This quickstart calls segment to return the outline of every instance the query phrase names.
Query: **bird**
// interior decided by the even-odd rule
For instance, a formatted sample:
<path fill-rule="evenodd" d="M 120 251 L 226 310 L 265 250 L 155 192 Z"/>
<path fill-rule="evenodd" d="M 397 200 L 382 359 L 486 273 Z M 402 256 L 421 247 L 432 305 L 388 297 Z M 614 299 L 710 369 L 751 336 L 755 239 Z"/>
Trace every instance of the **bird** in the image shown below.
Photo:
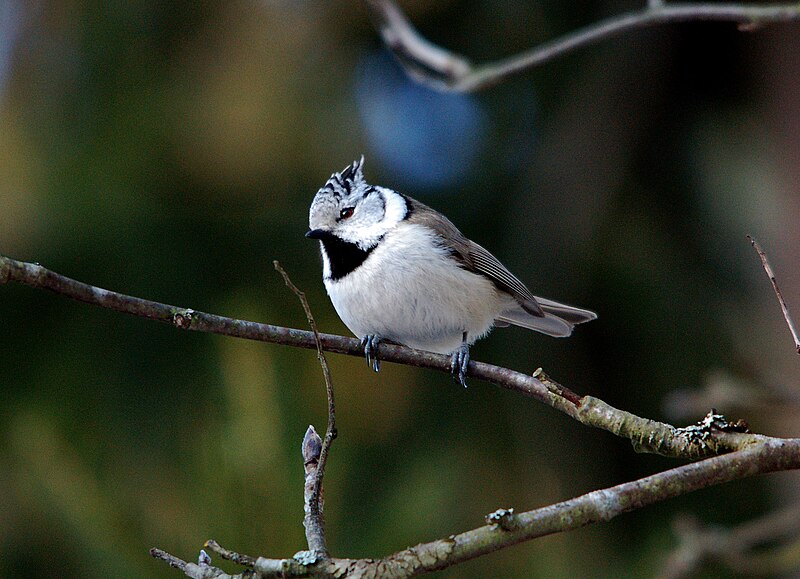
<path fill-rule="evenodd" d="M 324 285 L 337 314 L 352 333 L 360 339 L 368 365 L 377 372 L 380 368 L 377 352 L 380 342 L 387 341 L 426 351 L 451 355 L 451 374 L 465 388 L 470 345 L 490 332 L 493 327 L 515 325 L 556 337 L 570 336 L 574 326 L 598 318 L 594 312 L 536 296 L 491 253 L 462 234 L 453 223 L 442 214 L 409 196 L 389 188 L 368 184 L 363 175 L 364 155 L 331 177 L 316 193 L 310 206 L 308 238 L 318 240 L 321 253 Z"/>

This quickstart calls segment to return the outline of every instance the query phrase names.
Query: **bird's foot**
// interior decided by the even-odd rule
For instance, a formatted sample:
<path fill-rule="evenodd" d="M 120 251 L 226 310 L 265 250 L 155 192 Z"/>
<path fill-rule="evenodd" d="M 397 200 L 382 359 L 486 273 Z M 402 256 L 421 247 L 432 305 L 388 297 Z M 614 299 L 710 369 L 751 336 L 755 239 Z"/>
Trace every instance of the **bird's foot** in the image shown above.
<path fill-rule="evenodd" d="M 469 346 L 466 340 L 466 332 L 464 335 L 464 340 L 457 350 L 454 351 L 451 355 L 451 371 L 454 379 L 458 381 L 462 386 L 467 387 L 466 378 L 467 369 L 469 364 L 470 357 L 469 352 Z"/>
<path fill-rule="evenodd" d="M 378 347 L 383 340 L 382 337 L 376 334 L 368 334 L 361 338 L 361 345 L 363 346 L 367 364 L 370 367 L 377 373 L 380 369 L 380 361 L 377 357 L 377 351 Z"/>

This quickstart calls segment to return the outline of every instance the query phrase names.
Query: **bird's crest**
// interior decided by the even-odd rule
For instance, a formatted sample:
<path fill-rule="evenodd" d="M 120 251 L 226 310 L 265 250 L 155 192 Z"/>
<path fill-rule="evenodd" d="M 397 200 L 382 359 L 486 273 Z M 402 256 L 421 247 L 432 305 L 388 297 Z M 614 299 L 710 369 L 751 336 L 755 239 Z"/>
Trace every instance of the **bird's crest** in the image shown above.
<path fill-rule="evenodd" d="M 322 189 L 327 189 L 333 196 L 337 198 L 350 193 L 355 186 L 364 183 L 363 168 L 364 158 L 363 154 L 360 159 L 355 161 L 346 167 L 340 172 L 332 174 Z"/>

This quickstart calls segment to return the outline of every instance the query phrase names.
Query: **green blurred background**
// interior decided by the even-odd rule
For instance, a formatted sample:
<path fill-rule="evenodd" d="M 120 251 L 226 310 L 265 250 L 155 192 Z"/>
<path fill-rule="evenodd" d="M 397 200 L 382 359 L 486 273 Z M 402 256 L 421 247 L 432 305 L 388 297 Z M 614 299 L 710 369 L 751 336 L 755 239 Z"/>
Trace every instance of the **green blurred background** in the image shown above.
<path fill-rule="evenodd" d="M 304 238 L 309 201 L 328 176 L 364 153 L 367 180 L 400 189 L 447 213 L 463 232 L 492 250 L 538 294 L 593 309 L 601 317 L 563 341 L 512 328 L 497 331 L 473 348 L 473 358 L 529 372 L 540 366 L 565 385 L 641 415 L 683 424 L 699 419 L 711 405 L 769 435 L 798 436 L 798 359 L 771 289 L 745 234 L 752 233 L 767 248 L 790 306 L 800 303 L 800 27 L 783 24 L 744 34 L 729 24 L 686 24 L 633 32 L 571 54 L 473 96 L 438 94 L 407 81 L 383 48 L 360 1 L 106 2 L 0 0 L 0 252 L 108 289 L 225 315 L 305 329 L 304 313 L 271 266 L 277 258 L 308 296 L 322 331 L 347 334 L 324 293 L 317 247 Z M 207 537 L 247 554 L 283 557 L 304 548 L 300 441 L 308 424 L 324 429 L 326 407 L 320 369 L 313 352 L 194 333 L 77 303 L 16 284 L 0 287 L 0 576 L 179 576 L 147 555 L 153 545 L 193 561 Z M 326 478 L 329 547 L 336 556 L 373 557 L 481 525 L 485 514 L 503 506 L 525 511 L 671 467 L 676 461 L 635 454 L 626 441 L 584 427 L 529 399 L 474 380 L 465 391 L 443 374 L 388 364 L 376 375 L 359 359 L 331 355 L 340 430 Z M 444 577 L 609 577 L 658 575 L 677 542 L 670 523 L 682 512 L 722 525 L 736 525 L 798 498 L 798 476 L 785 474 L 728 484 L 620 517 L 613 522 L 517 546 L 439 574 Z M 433 40 L 481 61 L 511 54 L 601 18 L 640 6 L 637 2 L 525 2 L 468 0 L 402 3 L 417 26 Z M 725 577 L 725 570 L 707 565 L 703 573 Z"/>

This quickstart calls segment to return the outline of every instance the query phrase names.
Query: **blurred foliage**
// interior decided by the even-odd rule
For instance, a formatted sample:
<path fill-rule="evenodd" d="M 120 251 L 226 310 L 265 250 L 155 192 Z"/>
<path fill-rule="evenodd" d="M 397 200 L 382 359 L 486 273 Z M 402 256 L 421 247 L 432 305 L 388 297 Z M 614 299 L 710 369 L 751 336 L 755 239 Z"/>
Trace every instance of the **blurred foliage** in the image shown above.
<path fill-rule="evenodd" d="M 592 308 L 601 318 L 562 342 L 516 329 L 500 330 L 473 348 L 474 358 L 529 371 L 539 366 L 570 387 L 648 417 L 690 422 L 706 411 L 664 402 L 681 389 L 701 398 L 709 376 L 724 374 L 767 392 L 797 381 L 798 363 L 770 288 L 744 235 L 752 232 L 768 250 L 790 305 L 800 299 L 800 37 L 794 24 L 743 34 L 728 24 L 689 24 L 635 32 L 573 53 L 477 95 L 438 95 L 409 83 L 385 54 L 360 2 L 68 2 L 0 0 L 0 253 L 44 264 L 73 278 L 142 297 L 268 323 L 306 327 L 301 308 L 271 268 L 278 258 L 308 296 L 323 331 L 346 333 L 323 292 L 317 248 L 304 239 L 308 203 L 327 177 L 364 153 L 368 179 L 407 192 L 446 212 L 466 234 L 491 249 L 537 293 Z M 313 352 L 183 332 L 10 284 L 0 288 L 0 348 L 4 354 L 0 419 L 0 576 L 169 577 L 170 571 L 147 555 L 153 545 L 193 560 L 205 538 L 253 555 L 288 556 L 303 548 L 300 442 L 308 423 L 325 424 L 324 386 Z M 501 506 L 527 510 L 670 467 L 674 461 L 634 454 L 628 443 L 589 429 L 517 395 L 474 381 L 466 391 L 441 374 L 387 364 L 377 376 L 361 360 L 331 356 L 340 430 L 325 481 L 330 548 L 335 555 L 373 557 L 482 524 L 483 515 Z M 798 496 L 796 475 L 739 482 L 682 498 L 601 525 L 515 547 L 440 574 L 455 577 L 607 577 L 656 575 L 675 542 L 669 522 L 686 510 L 709 522 L 734 525 Z M 632 5 L 618 2 L 538 3 L 481 0 L 416 2 L 402 4 L 426 36 L 477 59 L 502 57 Z M 735 403 L 720 409 L 770 435 L 798 436 L 797 411 Z"/>

